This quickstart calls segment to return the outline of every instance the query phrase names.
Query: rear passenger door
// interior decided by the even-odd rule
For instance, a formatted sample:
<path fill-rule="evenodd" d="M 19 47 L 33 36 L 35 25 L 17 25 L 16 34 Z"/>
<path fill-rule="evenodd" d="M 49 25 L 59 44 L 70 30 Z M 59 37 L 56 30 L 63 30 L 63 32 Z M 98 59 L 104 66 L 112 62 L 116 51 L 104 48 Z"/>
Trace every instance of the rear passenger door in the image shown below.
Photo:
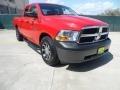
<path fill-rule="evenodd" d="M 31 15 L 30 19 L 29 17 L 29 23 L 30 29 L 28 30 L 29 32 L 28 31 L 30 39 L 32 42 L 35 42 L 36 37 L 35 33 L 38 32 L 39 28 L 39 24 L 38 15 L 37 5 L 36 4 L 32 4 L 34 5 L 31 5 L 29 12 L 30 12 L 34 15 Z"/>
<path fill-rule="evenodd" d="M 29 15 L 28 17 L 27 12 L 29 12 L 29 10 L 30 6 L 27 6 L 24 12 L 24 16 L 23 16 L 22 20 L 21 24 L 22 22 L 22 31 L 23 35 L 27 38 L 29 38 L 28 35 L 28 33 L 27 33 L 29 29 Z"/>

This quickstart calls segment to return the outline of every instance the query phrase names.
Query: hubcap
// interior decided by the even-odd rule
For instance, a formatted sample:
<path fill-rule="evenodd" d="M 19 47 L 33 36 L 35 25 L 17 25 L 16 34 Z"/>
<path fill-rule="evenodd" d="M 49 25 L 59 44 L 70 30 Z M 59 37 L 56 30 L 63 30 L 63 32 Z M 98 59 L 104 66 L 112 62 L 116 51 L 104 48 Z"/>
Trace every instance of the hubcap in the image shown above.
<path fill-rule="evenodd" d="M 45 58 L 45 60 L 49 61 L 51 57 L 51 52 L 50 47 L 48 43 L 44 42 L 42 45 L 42 50 L 43 58 Z"/>

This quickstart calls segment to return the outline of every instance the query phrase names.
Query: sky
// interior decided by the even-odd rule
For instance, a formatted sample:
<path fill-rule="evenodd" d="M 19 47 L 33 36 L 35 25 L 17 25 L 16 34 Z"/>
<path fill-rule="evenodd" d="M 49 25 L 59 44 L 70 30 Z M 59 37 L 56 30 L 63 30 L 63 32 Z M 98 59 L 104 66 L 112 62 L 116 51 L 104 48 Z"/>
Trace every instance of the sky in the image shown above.
<path fill-rule="evenodd" d="M 29 0 L 30 3 L 39 2 L 56 3 L 55 4 L 67 5 L 66 6 L 70 7 L 78 13 L 81 14 L 92 15 L 96 15 L 101 13 L 108 9 L 113 9 L 120 8 L 120 0 Z"/>

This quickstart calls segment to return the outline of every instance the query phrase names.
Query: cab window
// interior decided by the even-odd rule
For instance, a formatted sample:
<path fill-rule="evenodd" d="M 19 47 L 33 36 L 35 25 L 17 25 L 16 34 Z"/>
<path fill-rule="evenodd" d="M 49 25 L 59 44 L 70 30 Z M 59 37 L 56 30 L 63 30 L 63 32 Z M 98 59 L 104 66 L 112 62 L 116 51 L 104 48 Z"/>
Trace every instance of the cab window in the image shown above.
<path fill-rule="evenodd" d="M 25 9 L 24 13 L 24 17 L 27 17 L 27 12 L 29 12 L 29 7 L 28 5 Z"/>
<path fill-rule="evenodd" d="M 36 5 L 32 5 L 29 11 L 31 14 L 30 18 L 31 17 L 36 18 L 38 17 L 37 9 Z"/>

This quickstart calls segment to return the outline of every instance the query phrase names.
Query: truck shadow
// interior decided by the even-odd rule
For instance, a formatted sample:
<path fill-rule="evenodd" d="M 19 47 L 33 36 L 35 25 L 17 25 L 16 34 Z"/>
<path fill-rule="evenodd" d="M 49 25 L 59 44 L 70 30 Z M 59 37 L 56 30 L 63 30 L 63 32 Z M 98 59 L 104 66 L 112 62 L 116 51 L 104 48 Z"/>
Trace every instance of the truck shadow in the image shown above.
<path fill-rule="evenodd" d="M 100 58 L 99 58 L 95 60 L 82 63 L 76 64 L 69 64 L 67 68 L 65 69 L 67 70 L 77 72 L 85 72 L 95 69 L 108 63 L 113 59 L 113 55 L 109 52 L 107 53 Z M 41 53 L 39 49 L 39 47 L 32 43 L 26 40 L 24 40 L 30 48 L 34 50 L 36 52 L 41 55 Z M 67 66 L 66 64 L 61 64 L 61 65 L 54 67 L 57 68 Z"/>
<path fill-rule="evenodd" d="M 30 48 L 34 50 L 36 52 L 41 55 L 41 53 L 39 47 L 34 44 L 31 42 L 25 39 L 24 40 Z"/>
<path fill-rule="evenodd" d="M 85 72 L 95 69 L 108 63 L 113 59 L 113 55 L 109 52 L 107 53 L 101 57 L 95 60 L 82 63 L 78 64 L 70 64 L 66 69 L 70 71 L 79 72 Z"/>
<path fill-rule="evenodd" d="M 25 39 L 24 40 L 30 48 L 34 50 L 36 52 L 41 55 L 41 53 L 39 47 L 34 44 L 31 42 Z M 66 66 L 66 64 L 65 64 L 61 64 L 53 67 L 57 68 Z"/>

